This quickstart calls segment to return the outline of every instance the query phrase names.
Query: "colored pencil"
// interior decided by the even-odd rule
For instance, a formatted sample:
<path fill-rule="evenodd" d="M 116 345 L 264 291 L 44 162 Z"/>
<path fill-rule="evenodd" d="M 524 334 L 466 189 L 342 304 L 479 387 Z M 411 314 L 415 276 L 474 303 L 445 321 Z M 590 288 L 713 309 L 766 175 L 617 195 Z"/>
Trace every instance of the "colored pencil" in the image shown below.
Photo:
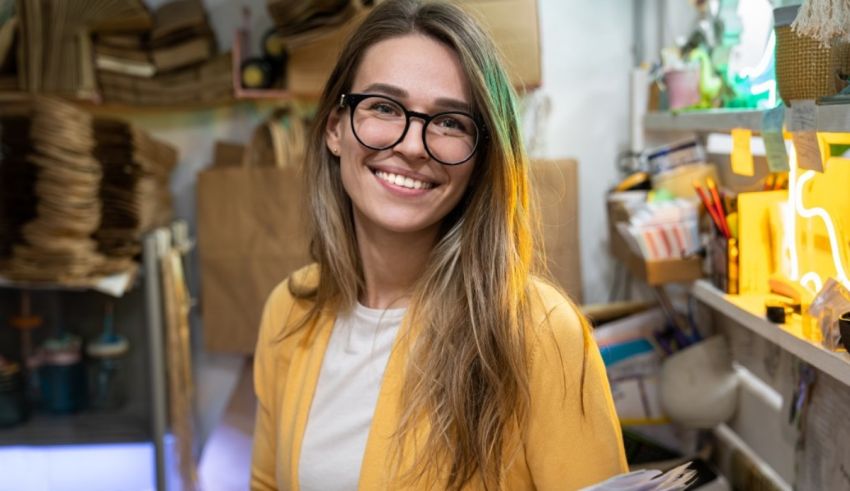
<path fill-rule="evenodd" d="M 716 207 L 715 209 L 720 219 L 720 224 L 726 238 L 732 237 L 726 220 L 724 208 L 718 192 L 716 184 L 712 178 L 709 177 L 705 180 L 710 191 Z"/>
<path fill-rule="evenodd" d="M 697 193 L 712 221 L 719 232 L 725 236 L 725 233 L 721 225 L 715 209 L 711 204 L 707 196 L 705 191 L 697 181 L 693 181 L 693 186 Z"/>

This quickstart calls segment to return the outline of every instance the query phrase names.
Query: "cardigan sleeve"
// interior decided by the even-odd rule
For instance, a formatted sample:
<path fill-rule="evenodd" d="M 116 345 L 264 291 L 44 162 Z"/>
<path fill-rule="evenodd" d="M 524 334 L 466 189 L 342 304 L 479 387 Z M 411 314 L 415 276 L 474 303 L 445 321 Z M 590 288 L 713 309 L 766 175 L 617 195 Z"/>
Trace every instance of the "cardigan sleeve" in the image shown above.
<path fill-rule="evenodd" d="M 271 294 L 265 306 L 261 321 L 254 361 L 254 388 L 257 399 L 257 406 L 253 444 L 250 486 L 251 491 L 276 490 L 277 434 L 276 387 L 278 383 L 273 339 L 282 326 L 280 313 L 283 309 L 288 295 L 287 282 L 282 282 Z"/>
<path fill-rule="evenodd" d="M 579 489 L 627 471 L 627 467 L 621 432 L 603 362 L 596 344 L 587 325 L 571 303 L 561 296 L 561 301 L 549 309 L 531 341 L 536 344 L 531 353 L 530 392 L 531 398 L 524 441 L 526 453 L 526 461 L 536 490 L 566 490 Z"/>

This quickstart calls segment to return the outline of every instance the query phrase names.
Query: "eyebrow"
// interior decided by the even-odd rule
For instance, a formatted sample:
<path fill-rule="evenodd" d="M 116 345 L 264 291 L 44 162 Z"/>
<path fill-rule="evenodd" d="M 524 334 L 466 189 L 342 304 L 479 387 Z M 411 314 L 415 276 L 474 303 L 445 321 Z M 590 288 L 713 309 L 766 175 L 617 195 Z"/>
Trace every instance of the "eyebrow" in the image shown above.
<path fill-rule="evenodd" d="M 365 87 L 364 92 L 377 92 L 394 97 L 405 99 L 409 97 L 409 93 L 405 90 L 396 86 L 383 83 L 375 83 Z M 459 111 L 470 113 L 473 111 L 468 103 L 452 98 L 439 98 L 434 101 L 435 105 L 446 110 Z"/>

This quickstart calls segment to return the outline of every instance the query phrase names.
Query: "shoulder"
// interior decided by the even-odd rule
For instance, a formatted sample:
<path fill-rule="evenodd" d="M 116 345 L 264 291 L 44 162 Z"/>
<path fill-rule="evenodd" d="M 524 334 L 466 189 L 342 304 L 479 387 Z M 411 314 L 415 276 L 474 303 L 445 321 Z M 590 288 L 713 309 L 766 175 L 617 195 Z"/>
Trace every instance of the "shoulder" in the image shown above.
<path fill-rule="evenodd" d="M 260 334 L 261 341 L 268 341 L 278 336 L 287 328 L 298 322 L 309 312 L 312 301 L 309 294 L 315 290 L 319 280 L 319 268 L 317 264 L 311 264 L 294 272 L 275 287 L 266 300 Z"/>
<path fill-rule="evenodd" d="M 559 364 L 581 366 L 589 338 L 589 325 L 574 302 L 563 294 L 561 290 L 544 280 L 532 277 L 529 290 L 530 322 L 526 332 L 526 337 L 529 348 L 529 354 L 532 365 L 543 363 L 547 364 L 553 362 L 553 357 L 557 359 Z"/>

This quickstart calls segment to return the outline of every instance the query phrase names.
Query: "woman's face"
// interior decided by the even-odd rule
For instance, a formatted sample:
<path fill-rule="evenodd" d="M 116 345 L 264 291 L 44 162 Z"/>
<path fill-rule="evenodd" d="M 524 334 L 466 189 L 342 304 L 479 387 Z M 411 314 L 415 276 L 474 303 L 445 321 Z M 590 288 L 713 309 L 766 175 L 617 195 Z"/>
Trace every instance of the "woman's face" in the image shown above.
<path fill-rule="evenodd" d="M 456 205 L 464 194 L 475 165 L 475 156 L 464 163 L 452 166 L 443 165 L 430 157 L 424 145 L 422 136 L 424 121 L 411 117 L 409 130 L 398 144 L 385 150 L 373 150 L 360 143 L 352 131 L 349 107 L 332 113 L 326 129 L 326 142 L 331 152 L 339 156 L 343 186 L 353 203 L 357 227 L 369 227 L 374 231 L 388 231 L 396 233 L 436 233 L 441 221 Z M 431 115 L 461 109 L 470 112 L 471 100 L 469 87 L 458 57 L 449 47 L 424 35 L 410 34 L 385 40 L 375 44 L 366 51 L 354 79 L 351 93 L 385 95 L 402 104 L 408 110 Z M 387 108 L 372 103 L 373 111 L 387 112 Z M 441 125 L 449 127 L 456 123 L 452 120 Z"/>

